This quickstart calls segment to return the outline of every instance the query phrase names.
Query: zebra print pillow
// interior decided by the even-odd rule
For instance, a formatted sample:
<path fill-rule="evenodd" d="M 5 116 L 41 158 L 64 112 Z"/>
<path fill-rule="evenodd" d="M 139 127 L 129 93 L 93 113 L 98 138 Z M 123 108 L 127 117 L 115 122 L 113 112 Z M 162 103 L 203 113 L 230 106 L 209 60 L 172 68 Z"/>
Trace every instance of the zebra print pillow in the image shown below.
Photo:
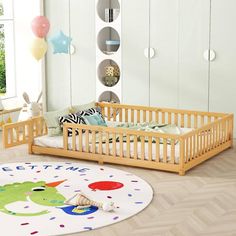
<path fill-rule="evenodd" d="M 83 118 L 83 117 L 76 114 L 73 114 L 71 113 L 65 116 L 61 116 L 58 118 L 61 126 L 63 125 L 63 123 L 81 124 L 86 124 L 86 123 Z M 72 136 L 72 128 L 68 128 L 68 136 Z M 78 129 L 76 129 L 75 132 L 76 135 L 80 134 L 79 133 Z"/>
<path fill-rule="evenodd" d="M 80 111 L 77 112 L 76 115 L 84 117 L 82 116 L 90 116 L 96 114 L 98 114 L 104 122 L 105 123 L 106 123 L 104 118 L 101 113 L 101 109 L 96 107 L 97 108 L 91 108 L 86 110 Z"/>
<path fill-rule="evenodd" d="M 76 113 L 76 115 L 81 116 L 89 116 L 95 114 L 95 113 L 99 113 L 99 115 L 101 115 L 102 117 L 102 115 L 99 108 L 90 108 L 90 109 L 79 111 Z"/>

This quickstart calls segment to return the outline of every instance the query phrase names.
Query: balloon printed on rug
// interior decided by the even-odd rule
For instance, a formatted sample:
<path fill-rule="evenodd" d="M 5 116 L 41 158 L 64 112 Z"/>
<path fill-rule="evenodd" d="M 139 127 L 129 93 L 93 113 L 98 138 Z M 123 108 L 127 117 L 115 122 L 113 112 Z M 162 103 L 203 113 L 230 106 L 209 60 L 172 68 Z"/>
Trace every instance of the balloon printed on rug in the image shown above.
<path fill-rule="evenodd" d="M 151 202 L 153 195 L 152 188 L 142 179 L 130 173 L 111 168 L 88 164 L 85 166 L 78 163 L 37 162 L 33 163 L 12 163 L 0 165 L 0 207 L 1 231 L 10 235 L 60 235 L 90 230 L 118 222 L 136 214 L 141 211 Z"/>

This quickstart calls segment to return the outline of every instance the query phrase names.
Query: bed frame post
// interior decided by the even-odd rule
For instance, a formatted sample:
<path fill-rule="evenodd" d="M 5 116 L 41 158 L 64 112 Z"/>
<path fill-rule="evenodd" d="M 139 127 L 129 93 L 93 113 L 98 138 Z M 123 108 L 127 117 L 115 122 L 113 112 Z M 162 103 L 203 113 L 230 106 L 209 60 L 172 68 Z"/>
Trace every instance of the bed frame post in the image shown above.
<path fill-rule="evenodd" d="M 185 153 L 184 149 L 185 150 L 184 142 L 185 140 L 184 138 L 180 138 L 180 152 L 179 167 L 179 174 L 180 176 L 184 176 L 185 174 L 185 167 L 184 169 L 185 162 L 184 157 L 185 159 L 184 153 Z"/>
<path fill-rule="evenodd" d="M 32 118 L 28 123 L 28 152 L 29 154 L 33 154 L 32 148 L 33 142 L 33 123 Z"/>
<path fill-rule="evenodd" d="M 233 148 L 234 142 L 233 131 L 234 133 L 234 115 L 233 113 L 230 119 L 230 134 L 231 144 L 231 148 Z"/>

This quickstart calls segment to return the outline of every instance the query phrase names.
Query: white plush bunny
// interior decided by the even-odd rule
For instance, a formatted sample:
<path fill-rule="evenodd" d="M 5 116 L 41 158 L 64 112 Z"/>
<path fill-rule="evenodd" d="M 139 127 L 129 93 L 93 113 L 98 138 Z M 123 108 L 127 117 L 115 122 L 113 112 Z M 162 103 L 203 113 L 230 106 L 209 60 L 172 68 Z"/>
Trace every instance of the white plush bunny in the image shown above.
<path fill-rule="evenodd" d="M 42 106 L 39 102 L 42 96 L 42 92 L 41 91 L 36 102 L 31 102 L 27 93 L 25 91 L 22 95 L 26 103 L 24 104 L 22 109 L 18 120 L 20 121 L 24 120 L 37 116 L 39 116 L 42 110 Z"/>

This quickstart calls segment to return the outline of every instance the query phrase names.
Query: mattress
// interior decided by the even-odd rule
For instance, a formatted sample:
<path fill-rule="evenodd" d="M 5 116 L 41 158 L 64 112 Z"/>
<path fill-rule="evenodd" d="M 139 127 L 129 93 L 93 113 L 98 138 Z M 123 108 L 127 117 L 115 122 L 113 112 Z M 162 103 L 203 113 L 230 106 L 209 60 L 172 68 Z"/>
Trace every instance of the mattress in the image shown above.
<path fill-rule="evenodd" d="M 63 149 L 63 136 L 58 136 L 50 137 L 46 135 L 44 136 L 36 137 L 34 140 L 34 145 L 44 147 Z M 178 142 L 175 146 L 175 163 L 179 163 L 180 149 L 179 144 Z M 141 142 L 137 142 L 137 158 L 141 160 Z M 156 145 L 154 142 L 152 145 L 152 160 L 156 160 Z M 161 143 L 159 146 L 159 161 L 163 161 L 163 146 Z M 134 158 L 134 143 L 130 141 L 130 156 Z M 171 151 L 171 146 L 167 144 L 167 161 L 170 161 Z M 72 137 L 68 137 L 68 149 L 72 151 Z M 118 141 L 116 144 L 116 155 L 119 156 L 120 154 L 120 144 Z M 148 159 L 148 144 L 149 143 L 145 142 L 145 159 Z M 192 131 L 192 129 L 188 128 L 180 128 L 181 133 L 186 133 Z M 126 144 L 124 141 L 123 146 L 123 156 L 126 156 L 127 149 Z M 106 152 L 106 143 L 102 143 L 102 153 L 105 154 Z M 113 143 L 109 143 L 109 149 L 110 155 L 113 155 L 112 151 Z M 86 147 L 85 143 L 85 139 L 83 136 L 82 141 L 83 139 L 82 147 L 84 152 Z M 79 140 L 80 139 L 76 138 L 76 150 L 80 149 L 79 148 Z M 114 122 L 109 122 L 108 125 L 110 127 L 114 127 Z M 90 144 L 89 147 L 89 151 L 92 152 L 92 144 Z M 96 152 L 98 152 L 98 143 L 96 143 Z"/>

